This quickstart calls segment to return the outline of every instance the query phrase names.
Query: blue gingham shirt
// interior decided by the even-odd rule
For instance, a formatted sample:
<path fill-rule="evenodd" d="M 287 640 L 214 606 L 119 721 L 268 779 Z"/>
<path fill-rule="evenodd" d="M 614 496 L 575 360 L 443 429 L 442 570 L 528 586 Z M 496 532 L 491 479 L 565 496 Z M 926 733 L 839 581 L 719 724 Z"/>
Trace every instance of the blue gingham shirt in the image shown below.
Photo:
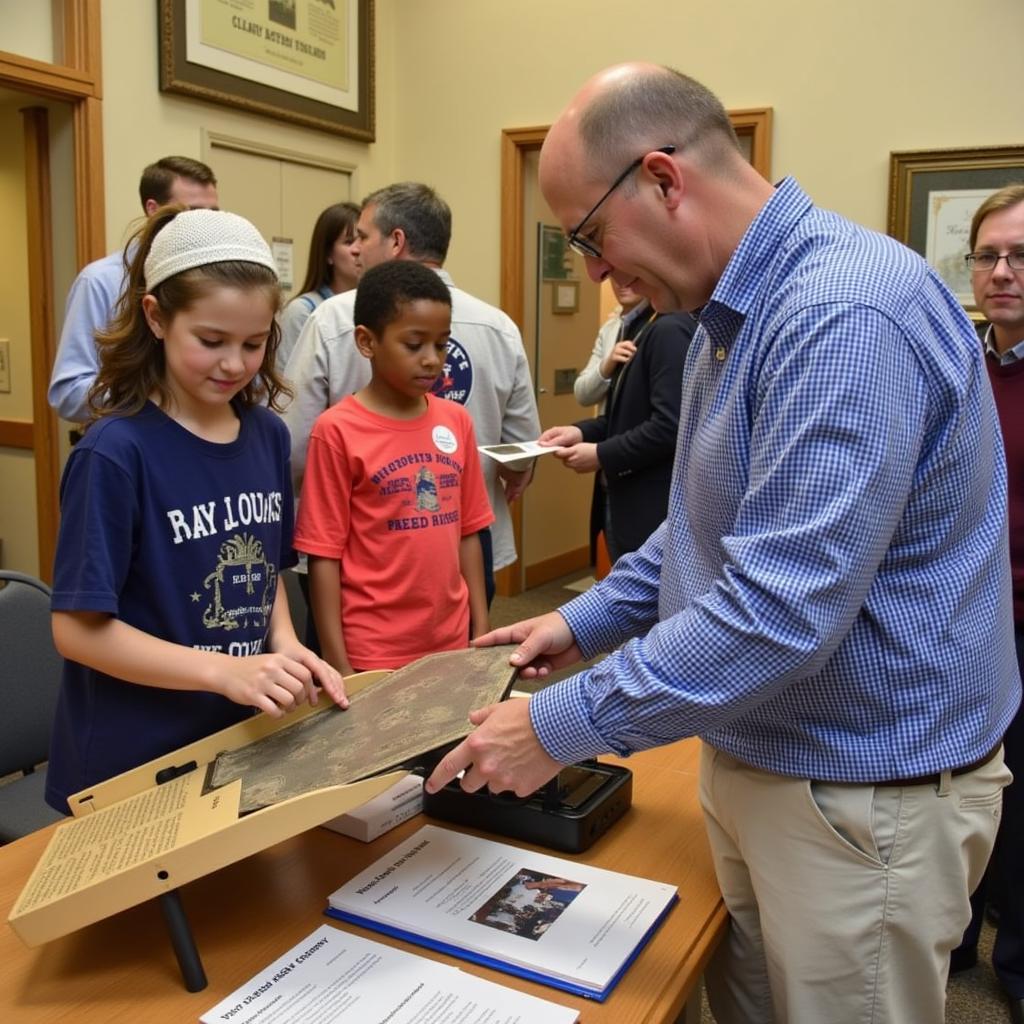
<path fill-rule="evenodd" d="M 538 692 L 531 701 L 532 724 L 548 753 L 565 764 L 611 750 L 623 754 L 693 735 L 759 769 L 800 777 L 861 782 L 907 777 L 971 763 L 997 744 L 1018 706 L 1021 690 L 1014 653 L 1004 458 L 996 413 L 975 332 L 959 305 L 921 258 L 896 242 L 815 207 L 793 180 L 785 180 L 749 227 L 700 318 L 687 360 L 668 518 L 639 551 L 619 562 L 610 577 L 561 609 L 585 657 L 623 645 L 592 669 Z"/>

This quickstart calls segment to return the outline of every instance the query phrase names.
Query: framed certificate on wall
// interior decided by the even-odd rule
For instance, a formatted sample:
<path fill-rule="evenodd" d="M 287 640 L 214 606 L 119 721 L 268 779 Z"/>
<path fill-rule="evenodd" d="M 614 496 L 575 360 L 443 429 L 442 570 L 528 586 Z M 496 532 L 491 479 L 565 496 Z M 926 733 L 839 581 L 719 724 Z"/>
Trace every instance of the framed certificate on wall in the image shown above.
<path fill-rule="evenodd" d="M 160 36 L 160 90 L 178 93 L 368 142 L 375 140 L 374 87 L 374 0 L 159 0 Z"/>

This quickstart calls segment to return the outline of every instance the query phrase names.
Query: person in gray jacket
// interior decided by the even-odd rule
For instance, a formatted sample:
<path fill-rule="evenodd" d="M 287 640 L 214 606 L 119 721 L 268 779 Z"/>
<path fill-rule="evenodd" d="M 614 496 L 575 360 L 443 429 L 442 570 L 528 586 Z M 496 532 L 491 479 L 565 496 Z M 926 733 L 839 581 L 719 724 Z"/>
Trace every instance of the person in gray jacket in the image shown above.
<path fill-rule="evenodd" d="M 610 285 L 619 305 L 599 330 L 593 349 L 587 364 L 574 381 L 574 395 L 579 404 L 585 406 L 599 405 L 598 415 L 606 413 L 607 397 L 616 371 L 631 360 L 637 349 L 631 338 L 637 327 L 636 321 L 643 316 L 645 307 L 643 296 L 609 278 Z"/>
<path fill-rule="evenodd" d="M 452 329 L 445 369 L 435 393 L 465 405 L 473 420 L 479 445 L 537 440 L 540 427 L 533 386 L 519 330 L 506 313 L 455 287 L 443 266 L 451 237 L 451 213 L 447 203 L 425 184 L 404 181 L 375 191 L 364 200 L 357 228 L 354 251 L 364 271 L 393 258 L 415 260 L 435 270 L 448 285 L 452 299 Z M 371 368 L 353 344 L 354 289 L 327 299 L 309 316 L 284 369 L 296 395 L 283 415 L 292 437 L 292 469 L 297 494 L 301 486 L 309 437 L 316 418 L 331 405 L 367 384 Z M 532 476 L 532 463 L 498 465 L 485 459 L 484 471 L 495 524 L 482 533 L 488 600 L 494 595 L 493 573 L 517 559 L 508 503 L 522 495 Z"/>

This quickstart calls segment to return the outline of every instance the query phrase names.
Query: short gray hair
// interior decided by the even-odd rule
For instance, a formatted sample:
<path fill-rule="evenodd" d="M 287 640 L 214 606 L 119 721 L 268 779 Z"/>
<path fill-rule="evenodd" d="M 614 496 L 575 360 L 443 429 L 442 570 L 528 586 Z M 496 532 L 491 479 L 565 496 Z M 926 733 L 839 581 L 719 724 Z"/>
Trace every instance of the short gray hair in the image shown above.
<path fill-rule="evenodd" d="M 370 205 L 375 207 L 373 217 L 376 227 L 384 236 L 400 228 L 404 233 L 411 257 L 421 261 L 433 261 L 443 265 L 447 254 L 451 236 L 451 212 L 447 203 L 429 186 L 414 182 L 403 182 L 390 185 L 373 192 L 363 200 L 363 209 Z"/>

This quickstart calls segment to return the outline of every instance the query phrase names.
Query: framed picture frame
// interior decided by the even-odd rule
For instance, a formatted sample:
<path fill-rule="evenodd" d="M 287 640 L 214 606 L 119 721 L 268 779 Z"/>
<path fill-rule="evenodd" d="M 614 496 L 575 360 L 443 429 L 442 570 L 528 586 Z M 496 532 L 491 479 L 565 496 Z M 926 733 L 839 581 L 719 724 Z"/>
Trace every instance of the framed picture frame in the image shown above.
<path fill-rule="evenodd" d="M 375 140 L 374 0 L 349 0 L 335 3 L 322 0 L 268 0 L 255 5 L 259 13 L 247 12 L 234 0 L 159 0 L 160 90 L 180 94 L 368 142 Z"/>
<path fill-rule="evenodd" d="M 727 111 L 730 120 L 746 159 L 766 180 L 771 181 L 771 150 L 773 107 L 761 107 L 731 110 Z"/>
<path fill-rule="evenodd" d="M 993 147 L 893 152 L 891 158 L 887 232 L 925 257 L 976 321 L 982 319 L 973 299 L 970 275 L 963 260 L 969 249 L 969 231 L 974 212 L 987 196 L 1007 184 L 1024 181 L 1024 146 Z"/>
<path fill-rule="evenodd" d="M 573 267 L 572 258 L 564 232 L 556 225 L 540 224 L 539 257 L 543 281 L 560 281 L 570 279 Z"/>
<path fill-rule="evenodd" d="M 552 293 L 552 312 L 556 314 L 572 314 L 577 312 L 579 308 L 579 280 L 556 280 L 551 283 Z"/>

